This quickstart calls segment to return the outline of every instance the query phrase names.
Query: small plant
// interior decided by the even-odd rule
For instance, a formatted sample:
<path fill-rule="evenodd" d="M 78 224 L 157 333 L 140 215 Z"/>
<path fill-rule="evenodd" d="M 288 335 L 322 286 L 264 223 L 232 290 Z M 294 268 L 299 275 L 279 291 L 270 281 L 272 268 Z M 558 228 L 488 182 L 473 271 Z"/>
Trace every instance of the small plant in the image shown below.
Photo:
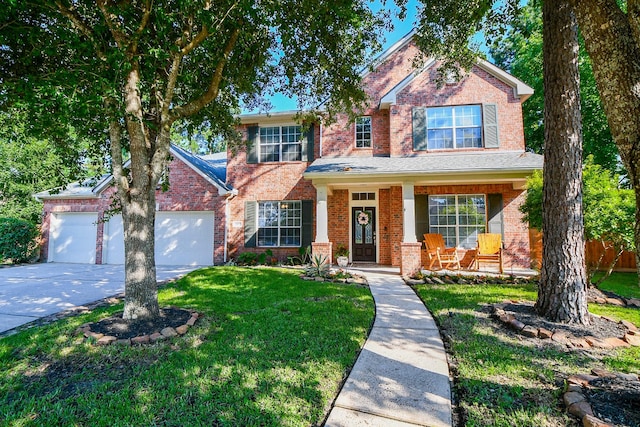
<path fill-rule="evenodd" d="M 290 265 L 301 265 L 310 263 L 311 253 L 311 249 L 310 245 L 305 247 L 300 247 L 298 250 L 298 256 L 288 256 L 287 259 Z"/>
<path fill-rule="evenodd" d="M 13 263 L 19 263 L 31 260 L 36 254 L 38 247 L 36 239 L 39 234 L 38 227 L 30 222 L 15 218 L 0 218 L 0 262 L 5 262 L 10 260 Z"/>
<path fill-rule="evenodd" d="M 305 268 L 305 274 L 310 277 L 325 277 L 329 274 L 330 268 L 328 261 L 327 255 L 312 255 L 310 264 Z"/>
<path fill-rule="evenodd" d="M 251 252 L 243 252 L 238 256 L 237 261 L 238 265 L 255 265 L 257 260 L 257 256 L 255 253 Z"/>
<path fill-rule="evenodd" d="M 259 265 L 263 265 L 266 264 L 267 254 L 265 253 L 260 253 L 257 257 L 257 262 Z"/>
<path fill-rule="evenodd" d="M 349 255 L 349 251 L 345 245 L 341 243 L 337 245 L 336 253 L 336 257 L 348 257 Z"/>

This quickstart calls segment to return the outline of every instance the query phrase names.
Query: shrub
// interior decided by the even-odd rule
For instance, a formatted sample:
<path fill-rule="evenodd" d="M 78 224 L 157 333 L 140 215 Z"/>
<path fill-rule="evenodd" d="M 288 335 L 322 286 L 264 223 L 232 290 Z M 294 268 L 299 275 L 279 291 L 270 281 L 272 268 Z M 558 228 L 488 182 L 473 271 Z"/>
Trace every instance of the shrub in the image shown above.
<path fill-rule="evenodd" d="M 330 271 L 330 267 L 327 256 L 323 255 L 313 255 L 310 263 L 305 269 L 305 274 L 310 277 L 326 277 Z"/>
<path fill-rule="evenodd" d="M 238 265 L 255 265 L 257 260 L 257 256 L 255 253 L 251 252 L 242 252 L 238 257 L 237 261 Z"/>
<path fill-rule="evenodd" d="M 23 220 L 15 218 L 0 218 L 0 262 L 10 261 L 14 263 L 19 263 L 31 260 L 36 254 L 38 247 L 36 239 L 39 234 L 38 227 L 33 223 Z"/>

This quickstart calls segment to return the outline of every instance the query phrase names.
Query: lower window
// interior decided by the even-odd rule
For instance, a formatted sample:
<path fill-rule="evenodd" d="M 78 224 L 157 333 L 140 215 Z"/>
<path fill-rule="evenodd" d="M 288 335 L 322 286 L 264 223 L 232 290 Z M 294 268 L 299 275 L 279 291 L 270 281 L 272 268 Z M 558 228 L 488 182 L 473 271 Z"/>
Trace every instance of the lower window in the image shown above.
<path fill-rule="evenodd" d="M 258 246 L 270 247 L 281 246 L 301 246 L 302 209 L 300 201 L 267 201 L 258 203 L 258 227 L 257 240 Z"/>
<path fill-rule="evenodd" d="M 431 195 L 429 199 L 429 232 L 442 234 L 448 247 L 460 247 L 468 249 L 476 247 L 477 235 L 486 231 L 486 204 L 485 195 Z"/>

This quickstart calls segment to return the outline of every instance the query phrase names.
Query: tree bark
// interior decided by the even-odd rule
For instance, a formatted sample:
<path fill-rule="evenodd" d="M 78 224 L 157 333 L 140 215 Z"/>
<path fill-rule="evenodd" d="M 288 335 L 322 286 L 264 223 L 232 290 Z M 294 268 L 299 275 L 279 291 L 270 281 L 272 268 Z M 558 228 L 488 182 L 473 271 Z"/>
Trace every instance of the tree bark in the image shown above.
<path fill-rule="evenodd" d="M 640 28 L 637 2 L 629 2 L 629 11 L 626 15 L 620 8 L 615 0 L 572 0 L 581 32 L 585 41 L 585 47 L 591 59 L 596 82 L 611 131 L 613 137 L 619 150 L 621 159 L 629 175 L 636 197 L 636 219 L 634 231 L 638 276 L 640 281 Z"/>
<path fill-rule="evenodd" d="M 540 314 L 552 321 L 585 324 L 589 323 L 586 294 L 587 286 L 585 263 L 585 248 L 582 209 L 582 145 L 579 86 L 577 29 L 574 15 L 568 0 L 554 2 L 547 0 L 543 2 L 543 38 L 545 109 L 544 185 L 543 190 L 543 263 L 536 307 Z"/>

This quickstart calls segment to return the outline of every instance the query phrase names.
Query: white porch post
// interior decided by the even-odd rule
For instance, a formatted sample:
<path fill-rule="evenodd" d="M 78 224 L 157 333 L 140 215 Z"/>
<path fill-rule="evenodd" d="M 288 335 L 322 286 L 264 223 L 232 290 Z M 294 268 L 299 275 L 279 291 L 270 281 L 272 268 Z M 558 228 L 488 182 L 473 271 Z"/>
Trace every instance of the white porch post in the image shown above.
<path fill-rule="evenodd" d="M 328 230 L 328 220 L 327 197 L 327 185 L 319 185 L 316 187 L 317 193 L 316 216 L 316 232 L 315 243 L 329 243 Z"/>
<path fill-rule="evenodd" d="M 417 243 L 415 225 L 415 208 L 414 187 L 414 183 L 410 182 L 406 182 L 402 184 L 403 202 L 403 243 Z"/>

